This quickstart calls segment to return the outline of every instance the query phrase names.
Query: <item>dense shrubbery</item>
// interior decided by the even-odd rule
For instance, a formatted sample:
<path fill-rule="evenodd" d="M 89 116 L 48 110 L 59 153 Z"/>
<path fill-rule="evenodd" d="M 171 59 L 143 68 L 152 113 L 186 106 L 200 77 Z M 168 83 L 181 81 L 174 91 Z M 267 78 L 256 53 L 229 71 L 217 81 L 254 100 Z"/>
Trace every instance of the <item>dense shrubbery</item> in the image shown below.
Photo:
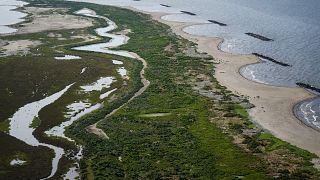
<path fill-rule="evenodd" d="M 231 92 L 220 86 L 212 76 L 214 71 L 212 65 L 207 62 L 207 58 L 200 58 L 190 57 L 182 53 L 184 48 L 195 45 L 172 34 L 167 26 L 154 21 L 149 16 L 118 8 L 85 3 L 78 3 L 49 0 L 37 0 L 32 3 L 39 4 L 44 3 L 54 7 L 70 7 L 70 12 L 84 8 L 89 8 L 95 10 L 100 15 L 106 16 L 117 23 L 121 29 L 128 28 L 132 30 L 129 43 L 120 48 L 135 52 L 148 62 L 148 68 L 145 73 L 146 77 L 152 83 L 143 94 L 132 101 L 111 117 L 105 119 L 106 115 L 127 101 L 141 86 L 138 76 L 138 70 L 133 72 L 132 88 L 125 90 L 111 103 L 106 103 L 103 108 L 82 118 L 71 126 L 67 133 L 85 146 L 84 159 L 80 162 L 83 177 L 90 179 L 221 179 L 235 179 L 239 178 L 256 179 L 267 179 L 272 170 L 263 158 L 256 156 L 252 153 L 257 151 L 245 151 L 233 143 L 233 139 L 223 130 L 217 127 L 215 123 L 208 121 L 214 119 L 224 119 L 222 114 L 247 121 L 248 115 L 243 108 L 231 102 L 229 96 Z M 266 146 L 267 152 L 280 148 L 288 149 L 292 152 L 300 155 L 308 160 L 314 156 L 291 145 L 281 143 L 277 138 L 259 135 L 252 137 L 248 137 L 245 141 L 248 148 L 260 150 L 258 147 L 262 144 Z M 221 100 L 215 101 L 199 95 L 192 89 L 191 80 L 196 79 L 196 74 L 204 74 L 212 78 L 211 81 L 223 96 Z M 98 125 L 111 139 L 102 139 L 85 131 L 85 127 L 99 121 Z M 308 173 L 312 175 L 313 170 L 296 171 L 297 175 L 294 175 L 290 172 L 283 173 L 283 177 L 303 177 Z M 171 114 L 163 117 L 142 117 L 141 114 L 155 113 L 164 112 Z M 241 125 L 230 125 L 235 132 L 240 132 L 247 124 Z M 218 106 L 223 113 L 219 114 L 210 108 Z M 168 45 L 172 46 L 170 51 L 164 51 Z M 311 169 L 310 163 L 306 166 Z M 188 73 L 193 71 L 195 75 Z"/>

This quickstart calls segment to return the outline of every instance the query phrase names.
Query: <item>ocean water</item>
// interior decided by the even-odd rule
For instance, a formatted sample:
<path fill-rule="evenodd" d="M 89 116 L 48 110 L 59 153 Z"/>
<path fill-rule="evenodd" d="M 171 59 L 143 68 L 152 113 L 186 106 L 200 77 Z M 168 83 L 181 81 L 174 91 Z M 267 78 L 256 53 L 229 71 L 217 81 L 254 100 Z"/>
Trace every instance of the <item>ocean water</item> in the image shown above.
<path fill-rule="evenodd" d="M 158 12 L 177 13 L 163 17 L 163 18 L 170 21 L 191 22 L 204 23 L 185 28 L 184 31 L 191 34 L 213 37 L 219 37 L 224 39 L 224 42 L 219 46 L 222 51 L 238 54 L 247 54 L 258 53 L 271 58 L 279 62 L 288 64 L 290 66 L 283 66 L 261 58 L 261 63 L 245 66 L 240 71 L 243 76 L 247 79 L 261 83 L 278 86 L 293 87 L 297 87 L 296 83 L 304 83 L 320 89 L 320 0 L 308 0 L 304 1 L 298 0 L 270 0 L 266 1 L 256 0 L 165 0 L 142 0 L 138 1 L 128 0 L 72 0 L 74 1 L 91 2 L 99 4 L 111 5 L 130 6 L 142 10 L 152 12 Z M 297 104 L 295 108 L 297 117 L 310 126 L 320 129 L 320 97 Z M 264 41 L 247 35 L 244 33 L 255 33 L 274 40 L 272 41 Z M 213 20 L 226 24 L 228 26 L 220 26 L 216 24 L 207 22 Z M 181 10 L 195 13 L 195 16 L 188 15 L 180 12 Z M 159 4 L 169 5 L 171 7 L 166 7 Z"/>
<path fill-rule="evenodd" d="M 21 22 L 26 15 L 27 14 L 15 11 L 14 10 L 19 7 L 28 4 L 26 3 L 21 1 L 13 0 L 1 0 L 0 3 L 0 34 L 7 33 L 11 33 L 16 31 L 16 29 L 8 27 L 8 25 L 16 24 L 17 23 Z"/>
<path fill-rule="evenodd" d="M 304 101 L 299 104 L 294 108 L 296 109 L 295 112 L 296 116 L 303 121 L 304 121 L 304 123 L 313 128 L 319 130 L 320 124 L 319 118 L 320 116 L 319 106 L 320 102 L 320 98 L 315 98 L 317 99 L 312 99 Z"/>
<path fill-rule="evenodd" d="M 207 23 L 186 28 L 185 31 L 192 34 L 223 38 L 224 40 L 220 47 L 223 51 L 240 54 L 244 54 L 259 53 L 270 57 L 278 61 L 292 65 L 289 67 L 284 67 L 269 61 L 259 64 L 247 66 L 242 72 L 246 78 L 273 85 L 295 87 L 297 82 L 303 82 L 314 86 L 320 88 L 320 53 L 320 1 L 316 0 L 309 0 L 305 1 L 297 0 L 284 0 L 280 1 L 276 0 L 263 1 L 259 0 L 200 0 L 196 1 L 188 0 L 142 0 L 138 1 L 126 0 L 75 0 L 101 4 L 118 5 L 129 5 L 145 11 L 158 11 L 174 13 L 178 13 L 182 10 L 193 12 L 197 16 L 192 16 L 185 14 L 166 16 L 165 19 L 174 21 Z M 244 34 L 250 32 L 265 36 L 274 40 L 271 42 L 266 42 Z M 208 23 L 208 19 L 218 21 L 227 24 L 227 26 L 221 26 L 212 23 Z M 172 6 L 171 8 L 160 6 L 160 3 Z"/>

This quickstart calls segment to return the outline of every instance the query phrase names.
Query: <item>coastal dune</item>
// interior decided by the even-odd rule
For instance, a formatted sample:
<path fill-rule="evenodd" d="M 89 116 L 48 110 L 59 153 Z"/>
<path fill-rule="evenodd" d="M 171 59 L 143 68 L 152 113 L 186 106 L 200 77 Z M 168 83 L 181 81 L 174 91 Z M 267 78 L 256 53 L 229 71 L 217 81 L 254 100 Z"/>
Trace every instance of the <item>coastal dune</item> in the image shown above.
<path fill-rule="evenodd" d="M 293 109 L 296 104 L 304 100 L 315 97 L 315 95 L 301 88 L 292 88 L 267 85 L 251 81 L 243 77 L 238 70 L 244 66 L 260 62 L 259 58 L 253 55 L 235 55 L 230 53 L 222 52 L 219 48 L 219 44 L 223 42 L 223 39 L 201 36 L 192 35 L 183 31 L 183 29 L 189 26 L 195 25 L 200 23 L 180 22 L 165 21 L 160 17 L 168 15 L 168 13 L 150 12 L 143 11 L 130 7 L 125 7 L 125 8 L 152 15 L 153 19 L 165 24 L 169 25 L 174 33 L 194 42 L 198 44 L 198 50 L 210 54 L 217 62 L 215 76 L 221 85 L 225 86 L 235 94 L 246 96 L 255 107 L 249 110 L 250 117 L 256 124 L 266 131 L 281 139 L 299 147 L 307 150 L 320 156 L 320 132 L 317 131 L 307 126 L 295 117 Z"/>

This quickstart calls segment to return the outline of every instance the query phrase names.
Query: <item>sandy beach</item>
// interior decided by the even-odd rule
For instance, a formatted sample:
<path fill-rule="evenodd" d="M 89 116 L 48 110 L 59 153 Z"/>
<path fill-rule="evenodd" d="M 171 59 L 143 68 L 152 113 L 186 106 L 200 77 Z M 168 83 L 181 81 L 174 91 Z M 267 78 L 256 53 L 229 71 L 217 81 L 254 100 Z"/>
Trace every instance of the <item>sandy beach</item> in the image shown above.
<path fill-rule="evenodd" d="M 216 65 L 216 72 L 215 76 L 221 85 L 225 86 L 234 93 L 238 95 L 245 95 L 255 107 L 249 110 L 249 113 L 253 122 L 254 122 L 266 131 L 281 139 L 299 147 L 307 150 L 320 156 L 320 132 L 317 131 L 307 126 L 294 116 L 293 108 L 296 104 L 306 99 L 315 97 L 316 96 L 301 88 L 295 88 L 279 87 L 262 84 L 251 81 L 243 77 L 239 72 L 240 68 L 249 64 L 259 63 L 259 59 L 252 55 L 236 55 L 224 52 L 218 49 L 219 45 L 223 39 L 192 35 L 182 31 L 186 27 L 200 23 L 171 22 L 161 19 L 161 17 L 170 14 L 155 12 L 146 12 L 130 7 L 123 7 L 125 8 L 152 15 L 153 19 L 170 26 L 174 33 L 198 44 L 198 50 L 210 54 L 219 64 Z"/>

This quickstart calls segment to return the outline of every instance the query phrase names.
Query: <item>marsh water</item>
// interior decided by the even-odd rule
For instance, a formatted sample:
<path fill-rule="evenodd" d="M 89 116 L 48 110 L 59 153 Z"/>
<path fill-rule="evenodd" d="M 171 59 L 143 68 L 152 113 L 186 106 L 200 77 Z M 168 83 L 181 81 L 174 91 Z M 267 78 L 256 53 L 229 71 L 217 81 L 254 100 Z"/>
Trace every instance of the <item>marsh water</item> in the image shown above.
<path fill-rule="evenodd" d="M 52 160 L 52 167 L 50 175 L 43 179 L 48 179 L 52 177 L 56 174 L 60 160 L 65 153 L 63 148 L 40 142 L 33 134 L 35 128 L 31 126 L 35 118 L 39 118 L 38 113 L 45 107 L 53 103 L 57 100 L 76 83 L 72 83 L 61 90 L 41 100 L 27 104 L 17 110 L 10 119 L 9 135 L 21 140 L 32 146 L 45 146 L 53 150 L 55 154 L 54 158 Z M 117 47 L 126 43 L 129 37 L 122 35 L 118 35 L 107 33 L 117 28 L 116 24 L 112 21 L 104 17 L 96 15 L 95 12 L 88 9 L 84 9 L 76 12 L 76 14 L 98 18 L 102 18 L 106 20 L 108 26 L 106 27 L 95 29 L 98 36 L 111 38 L 107 42 L 83 46 L 74 48 L 75 50 L 84 51 L 89 51 L 101 53 L 113 54 L 121 56 L 133 58 L 134 56 L 127 51 L 115 50 L 109 48 Z M 76 102 L 67 106 L 68 111 L 65 117 L 67 120 L 59 125 L 50 129 L 45 132 L 47 136 L 53 136 L 63 138 L 73 142 L 75 141 L 65 135 L 65 128 L 83 116 L 101 107 L 101 102 L 93 105 L 89 103 L 80 101 L 81 102 Z M 100 91 L 105 88 L 109 88 L 112 83 L 117 80 L 113 77 L 101 77 L 97 81 L 91 84 L 80 86 L 83 92 Z M 64 175 L 63 179 L 75 179 L 79 177 L 78 169 L 80 165 L 76 162 L 74 166 L 70 168 L 68 172 Z M 66 55 L 63 57 L 55 57 L 56 60 L 71 60 L 76 61 L 82 57 L 71 55 Z M 75 157 L 74 156 L 75 161 L 79 161 L 82 156 L 82 147 L 78 146 L 79 150 Z M 123 67 L 119 67 L 117 71 L 122 76 L 126 76 L 128 71 Z M 100 95 L 100 99 L 102 100 L 118 89 L 114 89 Z M 26 162 L 16 159 L 11 162 L 12 165 L 21 165 Z M 0 21 L 5 25 L 18 22 L 13 17 L 12 21 Z M 113 63 L 118 66 L 123 64 L 123 61 L 112 60 Z M 83 68 L 80 73 L 81 74 L 85 72 L 87 68 Z M 14 28 L 13 30 L 7 31 L 4 33 L 10 33 L 15 31 Z M 17 7 L 16 5 L 12 5 L 12 7 Z"/>
<path fill-rule="evenodd" d="M 134 58 L 134 56 L 130 54 L 130 53 L 126 51 L 116 50 L 111 50 L 110 48 L 118 47 L 119 46 L 126 43 L 130 39 L 126 36 L 122 35 L 118 35 L 110 33 L 107 33 L 117 28 L 117 25 L 112 21 L 105 17 L 97 15 L 92 11 L 88 9 L 83 9 L 75 13 L 78 14 L 84 15 L 86 16 L 96 18 L 100 18 L 105 19 L 109 26 L 96 29 L 95 31 L 99 36 L 111 38 L 111 40 L 107 42 L 78 47 L 73 48 L 73 49 L 83 51 L 89 51 L 102 53 L 111 54 L 127 57 L 132 58 Z"/>
<path fill-rule="evenodd" d="M 11 33 L 16 31 L 16 29 L 10 27 L 7 25 L 12 25 L 23 21 L 23 17 L 27 16 L 26 15 L 25 13 L 22 13 L 14 10 L 17 9 L 17 8 L 27 4 L 27 3 L 21 1 L 13 0 L 1 0 L 0 3 L 0 34 L 7 33 Z"/>
<path fill-rule="evenodd" d="M 291 65 L 287 67 L 262 59 L 263 63 L 249 65 L 241 69 L 242 75 L 251 80 L 267 84 L 280 86 L 295 87 L 298 81 L 320 89 L 320 53 L 319 49 L 320 45 L 320 1 L 316 0 L 284 0 L 280 1 L 276 0 L 263 1 L 259 0 L 200 0 L 196 1 L 186 0 L 142 0 L 138 1 L 126 0 L 73 0 L 80 1 L 111 5 L 130 6 L 147 11 L 155 11 L 173 13 L 177 13 L 164 17 L 166 20 L 186 22 L 198 22 L 203 24 L 188 27 L 184 29 L 188 33 L 213 37 L 220 37 L 225 40 L 220 46 L 221 50 L 232 53 L 243 54 L 259 53 L 281 62 Z M 109 42 L 85 46 L 76 48 L 78 50 L 90 51 L 114 54 L 129 57 L 133 57 L 130 53 L 122 51 L 115 51 L 108 49 L 127 42 L 128 38 L 124 36 L 118 36 L 116 35 L 107 33 L 117 27 L 112 21 L 106 19 L 108 26 L 96 30 L 98 35 L 114 39 Z M 0 0 L 0 33 L 9 33 L 17 31 L 7 26 L 23 21 L 26 14 L 13 10 L 25 4 L 21 1 L 11 0 Z M 295 107 L 297 117 L 314 128 L 320 128 L 320 101 L 318 97 L 301 103 Z M 19 109 L 11 119 L 11 135 L 26 142 L 31 145 L 43 145 L 33 138 L 31 130 L 31 136 L 21 136 L 20 131 L 15 133 L 15 119 L 19 120 L 20 113 L 32 106 L 36 107 L 38 102 L 34 102 L 35 104 L 30 103 Z M 264 41 L 245 34 L 249 32 L 259 34 L 274 40 L 272 41 Z M 56 157 L 53 162 L 56 166 L 59 160 L 60 154 L 63 154 L 63 149 L 46 145 L 56 151 Z M 87 10 L 80 13 L 80 14 L 97 18 L 102 18 Z M 29 112 L 24 113 L 28 118 L 28 122 L 38 114 L 28 114 Z M 214 20 L 226 24 L 226 26 L 221 26 L 215 23 L 208 22 L 208 20 Z M 186 13 L 181 13 L 182 10 L 191 12 L 196 14 L 194 16 Z M 25 130 L 29 130 L 26 134 L 30 134 L 30 127 L 25 124 Z M 55 173 L 54 168 L 51 175 Z M 22 125 L 18 124 L 17 129 Z M 74 171 L 70 171 L 72 175 Z M 25 139 L 27 137 L 32 139 Z"/>
<path fill-rule="evenodd" d="M 245 78 L 261 83 L 278 86 L 293 87 L 297 87 L 296 83 L 302 83 L 307 84 L 315 88 L 320 88 L 320 24 L 320 1 L 316 0 L 284 0 L 280 1 L 276 0 L 263 1 L 259 0 L 200 0 L 196 1 L 190 0 L 142 0 L 138 1 L 126 0 L 72 0 L 75 1 L 90 2 L 101 4 L 123 6 L 130 6 L 142 10 L 152 12 L 165 12 L 174 14 L 162 17 L 163 19 L 171 21 L 203 23 L 198 25 L 190 26 L 184 29 L 187 33 L 211 37 L 219 37 L 225 40 L 220 46 L 221 51 L 237 54 L 248 54 L 257 53 L 271 58 L 279 62 L 288 64 L 290 66 L 283 66 L 265 59 L 261 59 L 261 63 L 245 66 L 240 71 Z M 319 99 L 312 99 L 313 103 L 313 109 L 308 111 L 308 115 L 298 117 L 306 123 L 315 122 L 315 127 L 319 128 L 320 116 L 319 117 L 320 107 Z M 250 36 L 244 33 L 254 33 L 272 39 L 272 41 L 266 41 Z M 301 103 L 295 109 L 301 113 L 305 112 Z M 223 26 L 216 23 L 212 23 L 207 20 L 213 20 L 227 25 Z M 186 11 L 196 14 L 192 15 L 185 13 L 181 13 L 181 11 Z"/>
<path fill-rule="evenodd" d="M 41 109 L 59 99 L 73 84 L 70 84 L 60 91 L 56 93 L 41 100 L 27 104 L 14 113 L 14 114 L 10 119 L 10 127 L 9 134 L 14 137 L 25 142 L 26 143 L 32 146 L 45 146 L 53 150 L 55 154 L 55 156 L 52 161 L 52 167 L 51 174 L 45 179 L 50 178 L 56 173 L 58 166 L 59 161 L 63 155 L 65 151 L 61 148 L 52 145 L 39 142 L 34 136 L 33 133 L 35 129 L 30 126 L 35 118 L 38 118 L 38 114 Z"/>

